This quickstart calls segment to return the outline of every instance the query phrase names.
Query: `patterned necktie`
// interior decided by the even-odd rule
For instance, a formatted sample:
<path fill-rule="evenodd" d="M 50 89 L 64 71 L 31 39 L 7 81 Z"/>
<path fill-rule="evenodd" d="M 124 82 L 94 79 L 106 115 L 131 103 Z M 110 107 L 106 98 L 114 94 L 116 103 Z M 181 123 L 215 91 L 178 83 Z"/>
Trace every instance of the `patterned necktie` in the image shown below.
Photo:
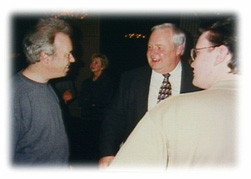
<path fill-rule="evenodd" d="M 170 74 L 168 73 L 163 75 L 164 77 L 164 81 L 163 79 L 162 86 L 160 88 L 158 98 L 158 102 L 156 103 L 158 103 L 162 100 L 166 99 L 167 97 L 171 96 L 172 91 L 171 90 L 171 85 L 169 81 Z"/>

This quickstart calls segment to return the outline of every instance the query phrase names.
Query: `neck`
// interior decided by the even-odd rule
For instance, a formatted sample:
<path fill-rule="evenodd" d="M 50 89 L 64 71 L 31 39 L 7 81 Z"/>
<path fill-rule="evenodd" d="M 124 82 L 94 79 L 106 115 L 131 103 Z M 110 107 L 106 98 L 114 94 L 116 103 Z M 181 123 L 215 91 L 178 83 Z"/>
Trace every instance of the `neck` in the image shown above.
<path fill-rule="evenodd" d="M 40 83 L 47 83 L 49 80 L 48 76 L 47 78 L 45 74 L 46 73 L 43 73 L 42 69 L 36 64 L 32 64 L 30 65 L 24 70 L 22 74 L 26 77 L 32 80 L 33 81 Z"/>
<path fill-rule="evenodd" d="M 230 73 L 231 69 L 228 66 L 229 61 L 226 60 L 225 64 L 224 62 L 223 65 L 219 65 L 219 66 L 218 70 L 217 68 L 215 74 L 217 74 L 215 78 L 217 80 L 215 81 L 235 80 L 239 78 L 239 75 L 237 74 Z"/>
<path fill-rule="evenodd" d="M 94 72 L 93 81 L 95 81 L 101 76 L 102 72 L 103 71 L 97 71 L 99 72 Z"/>
<path fill-rule="evenodd" d="M 239 75 L 237 74 L 229 73 L 230 70 L 228 68 L 228 71 L 224 73 L 218 74 L 211 83 L 209 87 L 205 89 L 207 89 L 211 87 L 217 83 L 223 81 L 230 81 L 237 80 L 239 79 Z"/>
<path fill-rule="evenodd" d="M 224 75 L 223 75 L 221 79 L 221 81 L 225 80 L 223 81 L 230 80 L 235 80 L 239 79 L 239 75 L 238 74 L 228 73 Z M 219 79 L 218 81 L 220 81 Z"/>
<path fill-rule="evenodd" d="M 166 70 L 161 72 L 161 74 L 166 74 L 171 72 L 175 70 L 175 69 L 178 65 L 180 61 L 180 59 L 179 59 L 175 60 L 175 61 L 172 65 L 168 66 L 168 70 L 167 68 Z"/>

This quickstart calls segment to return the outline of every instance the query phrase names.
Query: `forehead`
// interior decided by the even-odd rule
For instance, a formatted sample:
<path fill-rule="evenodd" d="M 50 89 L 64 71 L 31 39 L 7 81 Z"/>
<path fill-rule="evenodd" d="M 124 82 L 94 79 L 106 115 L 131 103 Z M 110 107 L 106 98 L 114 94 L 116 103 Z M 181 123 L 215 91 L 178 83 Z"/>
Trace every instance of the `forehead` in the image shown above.
<path fill-rule="evenodd" d="M 173 36 L 173 32 L 171 28 L 164 28 L 160 29 L 157 29 L 153 31 L 151 35 L 149 40 L 150 42 L 153 41 L 166 41 L 171 40 Z"/>
<path fill-rule="evenodd" d="M 196 47 L 197 48 L 201 48 L 205 47 L 210 46 L 210 43 L 207 37 L 208 37 L 209 32 L 206 32 L 202 33 L 197 42 Z"/>
<path fill-rule="evenodd" d="M 101 58 L 97 57 L 95 57 L 91 60 L 97 62 L 101 62 Z"/>
<path fill-rule="evenodd" d="M 55 36 L 54 45 L 58 48 L 66 48 L 66 49 L 71 51 L 72 49 L 72 44 L 71 40 L 69 36 L 63 33 L 57 33 Z"/>

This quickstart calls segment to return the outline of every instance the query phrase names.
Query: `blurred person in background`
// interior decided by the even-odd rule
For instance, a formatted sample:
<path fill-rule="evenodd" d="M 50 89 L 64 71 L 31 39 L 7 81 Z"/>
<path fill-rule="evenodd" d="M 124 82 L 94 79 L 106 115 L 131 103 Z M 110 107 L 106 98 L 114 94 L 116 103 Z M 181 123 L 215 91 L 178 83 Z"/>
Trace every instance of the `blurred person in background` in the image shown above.
<path fill-rule="evenodd" d="M 105 69 L 107 69 L 109 64 L 109 63 L 108 59 L 106 55 L 101 53 L 97 53 L 92 55 L 90 66 L 90 69 L 92 73 L 91 77 L 83 81 L 81 87 L 79 94 L 79 103 L 82 108 L 82 117 L 86 118 L 97 119 L 103 119 L 104 111 L 107 106 L 109 103 L 113 94 L 113 85 L 114 85 L 112 80 L 109 76 L 105 74 Z"/>

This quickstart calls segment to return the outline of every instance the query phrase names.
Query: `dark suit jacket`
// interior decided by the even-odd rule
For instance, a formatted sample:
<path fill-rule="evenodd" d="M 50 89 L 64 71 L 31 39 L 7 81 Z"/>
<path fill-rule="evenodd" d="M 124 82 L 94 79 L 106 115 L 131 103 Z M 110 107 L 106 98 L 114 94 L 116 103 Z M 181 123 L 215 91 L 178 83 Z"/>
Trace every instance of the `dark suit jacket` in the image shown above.
<path fill-rule="evenodd" d="M 102 130 L 101 134 L 100 149 L 100 153 L 101 157 L 111 155 L 115 155 L 119 149 L 119 145 L 126 140 L 129 135 L 146 112 L 148 104 L 148 95 L 149 91 L 150 81 L 152 70 L 149 66 L 145 66 L 131 71 L 126 73 L 122 75 L 119 88 L 110 106 L 107 111 L 107 114 L 104 121 Z M 195 87 L 192 84 L 193 75 L 191 67 L 186 63 L 182 61 L 182 70 L 181 89 L 181 93 L 192 92 L 200 89 Z"/>

